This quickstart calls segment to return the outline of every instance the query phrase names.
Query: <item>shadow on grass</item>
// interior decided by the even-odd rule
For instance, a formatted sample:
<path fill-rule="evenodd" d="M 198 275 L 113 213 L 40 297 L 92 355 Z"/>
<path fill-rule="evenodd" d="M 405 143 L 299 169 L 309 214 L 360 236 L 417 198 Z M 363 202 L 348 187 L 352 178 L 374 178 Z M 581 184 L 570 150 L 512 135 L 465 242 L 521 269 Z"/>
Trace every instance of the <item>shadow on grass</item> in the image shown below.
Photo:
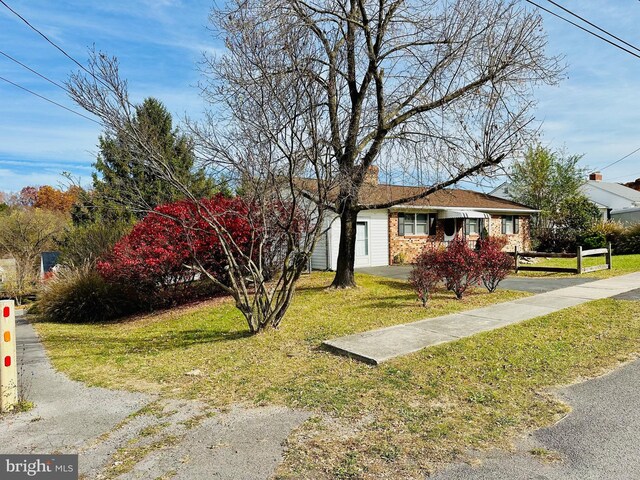
<path fill-rule="evenodd" d="M 78 319 L 74 321 L 60 321 L 44 315 L 39 311 L 37 302 L 30 311 L 29 320 L 30 323 L 38 323 L 87 326 L 93 325 L 98 327 L 103 326 L 108 326 L 120 324 L 125 325 L 150 317 L 161 317 L 177 313 L 182 314 L 188 314 L 193 311 L 221 306 L 232 301 L 232 297 L 221 293 L 204 298 L 195 299 L 181 303 L 177 303 L 151 308 L 146 308 L 142 306 L 128 305 L 124 308 L 120 310 L 112 310 L 105 313 L 102 319 L 93 321 Z"/>
<path fill-rule="evenodd" d="M 326 285 L 316 286 L 297 286 L 296 288 L 296 292 L 303 292 L 307 293 L 322 292 L 327 290 L 330 286 L 330 282 L 329 281 Z"/>
<path fill-rule="evenodd" d="M 379 278 L 376 282 L 377 284 L 391 288 L 404 291 L 413 292 L 413 287 L 408 282 L 398 279 L 393 279 Z"/>
<path fill-rule="evenodd" d="M 139 353 L 150 354 L 158 354 L 198 345 L 207 344 L 214 344 L 222 342 L 232 342 L 254 336 L 248 331 L 210 331 L 196 329 L 172 332 L 167 332 L 160 335 L 146 335 L 138 337 L 96 337 L 93 341 L 98 343 L 97 348 L 101 351 L 108 352 L 109 355 L 122 355 Z M 67 344 L 71 342 L 87 343 L 86 335 L 75 335 L 66 332 L 59 334 L 47 333 L 47 342 L 53 344 L 58 343 Z M 60 355 L 59 358 L 73 358 L 78 355 Z"/>

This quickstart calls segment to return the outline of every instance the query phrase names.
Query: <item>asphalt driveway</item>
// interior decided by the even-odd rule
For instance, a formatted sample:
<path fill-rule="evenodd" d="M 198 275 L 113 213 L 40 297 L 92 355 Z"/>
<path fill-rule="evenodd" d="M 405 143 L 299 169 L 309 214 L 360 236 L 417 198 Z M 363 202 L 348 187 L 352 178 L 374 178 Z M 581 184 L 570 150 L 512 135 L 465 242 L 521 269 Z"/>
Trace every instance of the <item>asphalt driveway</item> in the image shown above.
<path fill-rule="evenodd" d="M 91 387 L 72 380 L 54 370 L 33 327 L 21 318 L 16 327 L 19 373 L 25 396 L 36 405 L 28 412 L 0 416 L 0 454 L 45 454 L 58 453 L 79 454 L 79 467 L 82 478 L 97 480 L 107 478 L 146 480 L 169 478 L 180 480 L 212 478 L 221 480 L 270 479 L 283 456 L 285 439 L 310 416 L 308 412 L 278 407 L 248 408 L 235 407 L 226 412 L 213 411 L 206 403 L 192 400 L 174 400 L 145 394 Z M 143 450 L 145 455 L 127 457 L 127 453 Z M 121 466 L 130 463 L 126 469 Z"/>
<path fill-rule="evenodd" d="M 18 367 L 22 392 L 26 399 L 34 403 L 36 407 L 28 412 L 3 417 L 0 421 L 3 441 L 0 445 L 0 453 L 12 454 L 50 453 L 56 451 L 75 451 L 88 442 L 109 431 L 130 415 L 152 401 L 153 397 L 142 394 L 88 387 L 81 383 L 73 381 L 53 369 L 39 339 L 32 326 L 23 319 L 18 318 L 16 328 Z"/>
<path fill-rule="evenodd" d="M 589 480 L 625 480 L 640 479 L 640 379 L 640 359 L 604 376 L 564 388 L 557 392 L 558 396 L 572 407 L 572 412 L 555 425 L 534 432 L 520 442 L 515 453 L 496 451 L 479 458 L 482 465 L 457 464 L 430 478 L 436 480 Z M 556 461 L 541 460 L 535 453 L 545 452 L 558 457 Z"/>
<path fill-rule="evenodd" d="M 520 277 L 511 275 L 500 283 L 499 289 L 524 291 L 536 294 L 556 290 L 562 288 L 579 285 L 597 280 L 596 278 L 580 276 L 559 278 L 543 277 Z M 356 269 L 357 272 L 389 278 L 407 280 L 413 267 L 409 265 L 403 265 L 401 266 L 369 267 Z"/>

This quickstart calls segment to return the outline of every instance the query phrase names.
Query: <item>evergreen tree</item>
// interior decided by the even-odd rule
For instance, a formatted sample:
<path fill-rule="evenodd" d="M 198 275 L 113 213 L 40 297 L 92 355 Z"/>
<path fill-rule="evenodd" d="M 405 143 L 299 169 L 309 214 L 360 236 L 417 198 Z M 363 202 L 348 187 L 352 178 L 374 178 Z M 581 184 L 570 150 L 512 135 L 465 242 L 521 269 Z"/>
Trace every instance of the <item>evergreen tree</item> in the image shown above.
<path fill-rule="evenodd" d="M 138 141 L 134 134 L 102 135 L 99 140 L 100 153 L 94 166 L 96 171 L 93 175 L 93 191 L 84 193 L 80 206 L 76 206 L 76 213 L 84 212 L 84 215 L 74 215 L 75 220 L 82 222 L 99 220 L 106 221 L 127 221 L 141 218 L 152 208 L 184 198 L 183 194 L 145 168 L 139 160 L 144 153 L 141 149 L 141 145 L 154 145 L 156 149 L 162 153 L 166 163 L 185 186 L 197 197 L 209 197 L 215 193 L 216 189 L 211 179 L 207 177 L 204 170 L 195 168 L 195 158 L 191 140 L 172 126 L 172 116 L 158 99 L 147 98 L 137 109 L 132 130 L 147 137 Z"/>

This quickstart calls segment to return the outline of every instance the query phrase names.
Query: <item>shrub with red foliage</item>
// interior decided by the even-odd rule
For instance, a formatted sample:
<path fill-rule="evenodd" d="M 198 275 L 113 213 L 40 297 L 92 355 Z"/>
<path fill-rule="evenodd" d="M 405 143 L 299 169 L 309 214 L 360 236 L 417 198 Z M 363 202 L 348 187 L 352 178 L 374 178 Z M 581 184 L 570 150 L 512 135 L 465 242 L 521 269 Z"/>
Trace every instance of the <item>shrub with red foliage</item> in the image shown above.
<path fill-rule="evenodd" d="M 248 218 L 250 209 L 239 199 L 217 195 L 210 199 L 201 200 L 196 204 L 185 200 L 158 207 L 135 226 L 132 231 L 115 245 L 111 254 L 97 264 L 98 271 L 107 281 L 131 286 L 142 300 L 154 305 L 169 303 L 191 297 L 197 290 L 191 289 L 191 284 L 197 277 L 196 271 L 186 267 L 197 262 L 218 280 L 225 283 L 227 262 L 219 236 L 198 211 L 203 209 L 216 220 L 241 250 L 249 252 L 254 239 Z"/>
<path fill-rule="evenodd" d="M 484 285 L 490 292 L 494 292 L 501 281 L 513 270 L 514 264 L 513 258 L 508 253 L 501 251 L 506 244 L 506 239 L 503 237 L 487 237 L 479 241 L 478 258 L 481 269 L 481 278 Z"/>
<path fill-rule="evenodd" d="M 453 291 L 458 299 L 461 299 L 466 291 L 469 287 L 478 283 L 481 275 L 481 266 L 476 252 L 468 246 L 467 241 L 462 237 L 456 235 L 446 248 L 440 255 L 438 261 L 438 269 L 447 289 Z"/>
<path fill-rule="evenodd" d="M 430 293 L 439 281 L 443 281 L 447 289 L 454 292 L 460 300 L 469 287 L 478 284 L 480 280 L 490 292 L 494 292 L 499 284 L 509 273 L 513 267 L 513 261 L 510 255 L 502 250 L 506 243 L 506 239 L 502 237 L 487 237 L 478 241 L 476 250 L 470 249 L 465 238 L 456 236 L 445 249 L 426 248 L 417 259 L 409 279 L 423 305 L 426 306 Z"/>
<path fill-rule="evenodd" d="M 431 293 L 441 278 L 438 267 L 439 257 L 442 251 L 434 248 L 426 248 L 417 258 L 409 277 L 409 281 L 416 293 L 423 306 L 426 306 Z"/>

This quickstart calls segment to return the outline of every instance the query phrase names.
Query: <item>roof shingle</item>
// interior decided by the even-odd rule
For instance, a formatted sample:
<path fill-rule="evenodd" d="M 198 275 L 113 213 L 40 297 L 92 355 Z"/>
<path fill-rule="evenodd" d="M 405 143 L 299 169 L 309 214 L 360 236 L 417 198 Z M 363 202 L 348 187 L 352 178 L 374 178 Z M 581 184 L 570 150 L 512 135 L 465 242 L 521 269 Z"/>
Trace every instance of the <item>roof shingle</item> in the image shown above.
<path fill-rule="evenodd" d="M 470 190 L 448 188 L 437 191 L 427 196 L 410 202 L 400 203 L 402 199 L 414 196 L 424 191 L 424 187 L 406 186 L 383 184 L 364 183 L 361 188 L 358 202 L 365 207 L 374 207 L 379 204 L 392 204 L 396 207 L 405 206 L 431 208 L 457 208 L 511 210 L 521 210 L 530 214 L 533 209 L 510 200 Z M 298 178 L 300 188 L 310 191 L 315 191 L 315 180 Z M 337 194 L 337 187 L 330 191 L 329 197 L 335 201 Z"/>
<path fill-rule="evenodd" d="M 444 189 L 435 192 L 423 198 L 402 204 L 410 206 L 462 208 L 532 210 L 527 206 L 508 200 L 475 191 L 463 189 Z M 380 184 L 378 185 L 364 185 L 361 191 L 360 202 L 365 205 L 371 205 L 403 199 L 420 193 L 425 188 Z"/>

